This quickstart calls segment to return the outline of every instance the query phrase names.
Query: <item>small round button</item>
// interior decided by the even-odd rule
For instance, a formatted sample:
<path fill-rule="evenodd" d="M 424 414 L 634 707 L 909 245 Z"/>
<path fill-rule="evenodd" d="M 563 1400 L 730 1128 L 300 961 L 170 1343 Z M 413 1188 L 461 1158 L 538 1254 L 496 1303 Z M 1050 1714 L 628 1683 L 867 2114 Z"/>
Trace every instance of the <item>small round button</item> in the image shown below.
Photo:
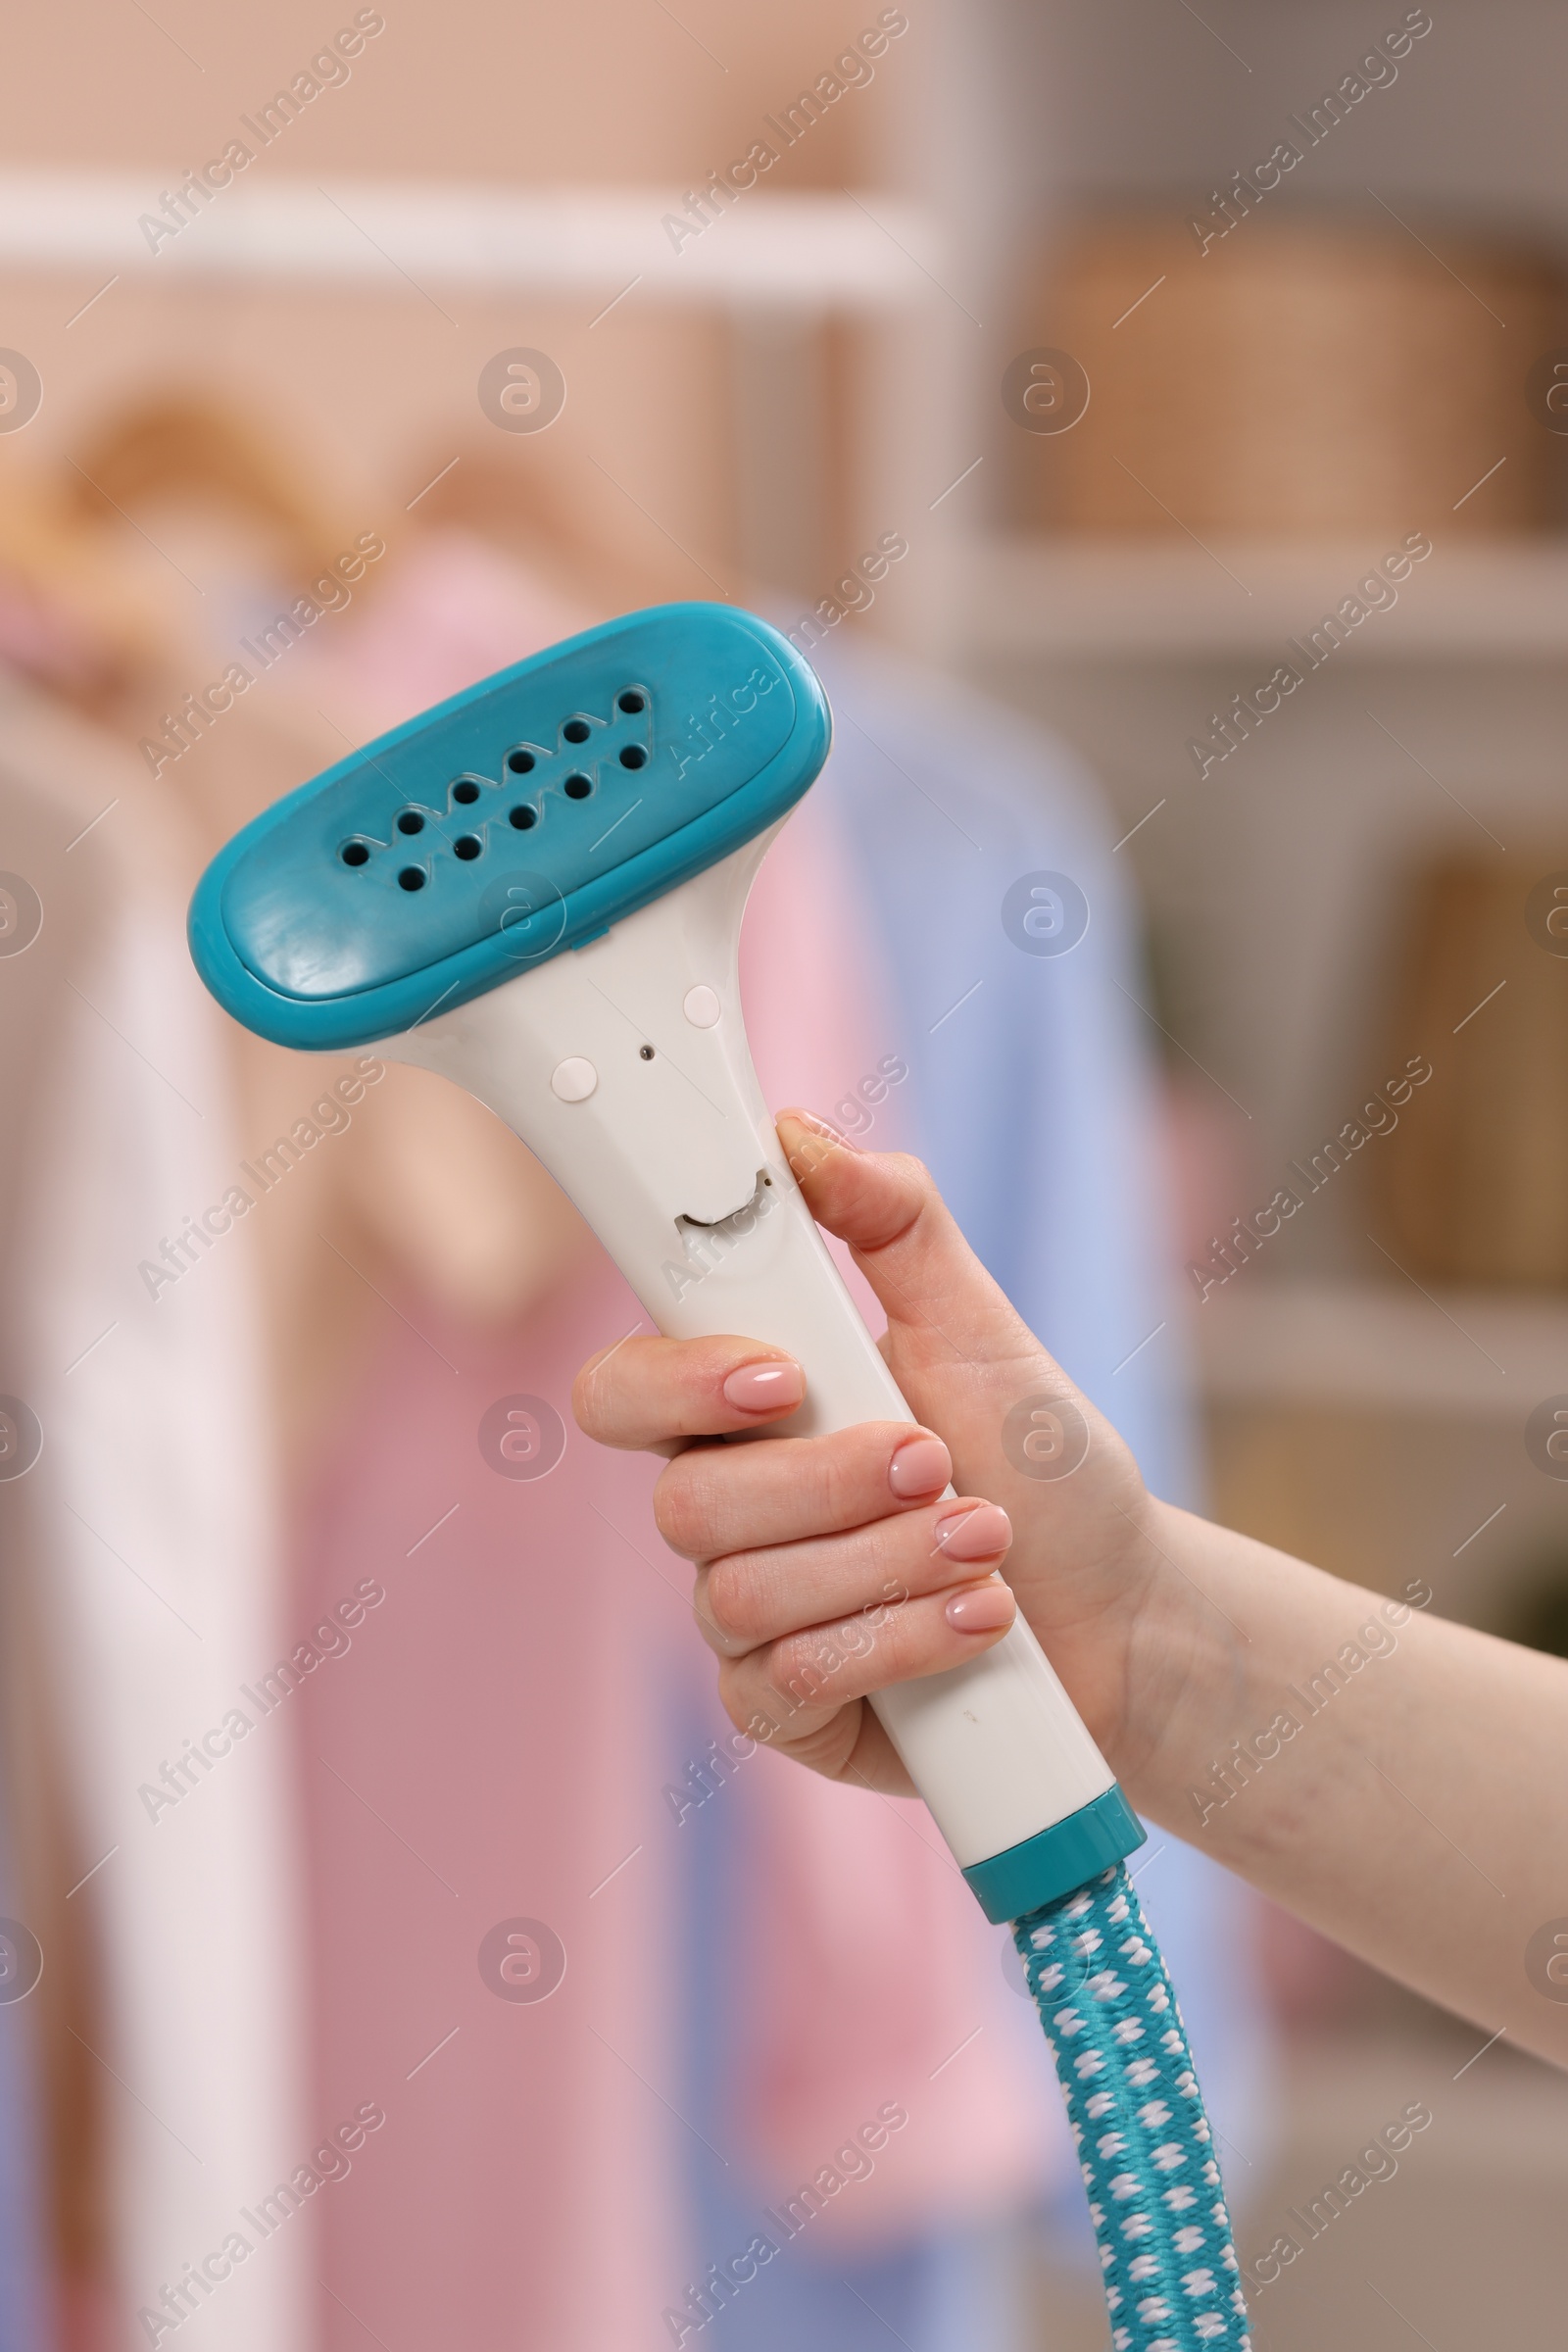
<path fill-rule="evenodd" d="M 688 991 L 683 1001 L 683 1009 L 688 1022 L 701 1029 L 710 1029 L 720 1019 L 721 1007 L 719 998 L 713 989 L 706 984 L 696 984 Z"/>
<path fill-rule="evenodd" d="M 598 1074 L 594 1064 L 584 1056 L 569 1056 L 562 1061 L 554 1071 L 551 1082 L 553 1091 L 563 1102 L 575 1102 L 588 1099 L 597 1088 Z"/>

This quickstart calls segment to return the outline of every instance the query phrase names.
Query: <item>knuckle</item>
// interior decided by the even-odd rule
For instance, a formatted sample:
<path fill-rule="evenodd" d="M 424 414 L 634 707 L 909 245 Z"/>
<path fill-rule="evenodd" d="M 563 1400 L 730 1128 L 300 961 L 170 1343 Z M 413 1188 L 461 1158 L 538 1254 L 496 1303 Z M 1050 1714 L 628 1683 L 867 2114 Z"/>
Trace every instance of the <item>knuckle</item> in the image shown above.
<path fill-rule="evenodd" d="M 846 1596 L 846 1609 L 856 1609 L 855 1623 L 866 1619 L 895 1592 L 906 1597 L 907 1587 L 898 1570 L 909 1559 L 907 1521 L 891 1517 L 852 1526 L 837 1540 L 843 1570 L 841 1590 Z"/>
<path fill-rule="evenodd" d="M 835 1690 L 835 1678 L 840 1677 L 850 1655 L 839 1637 L 843 1629 L 836 1626 L 818 1628 L 785 1637 L 774 1643 L 768 1657 L 767 1678 L 772 1692 L 796 1710 L 808 1708 L 832 1712 L 843 1694 Z"/>
<path fill-rule="evenodd" d="M 864 1658 L 874 1654 L 877 1662 L 869 1677 L 877 1686 L 902 1679 L 909 1664 L 913 1645 L 908 1586 L 900 1579 L 889 1578 L 882 1585 L 879 1597 L 864 1608 L 857 1622 Z"/>
<path fill-rule="evenodd" d="M 753 1638 L 758 1629 L 759 1612 L 755 1574 L 746 1554 L 729 1554 L 710 1563 L 705 1595 L 706 1614 L 724 1639 L 739 1642 Z"/>
<path fill-rule="evenodd" d="M 718 1696 L 735 1729 L 760 1744 L 776 1744 L 785 1727 L 779 1711 L 760 1702 L 756 1677 L 735 1664 L 725 1663 L 720 1666 L 718 1678 Z"/>
<path fill-rule="evenodd" d="M 902 1433 L 892 1423 L 866 1423 L 821 1441 L 816 1466 L 816 1500 L 824 1518 L 834 1526 L 851 1527 L 867 1515 L 867 1494 L 879 1490 L 885 1478 L 885 1465 Z"/>
<path fill-rule="evenodd" d="M 935 1187 L 931 1171 L 925 1162 L 916 1155 L 902 1151 L 887 1155 L 898 1170 L 923 1193 L 933 1191 Z"/>
<path fill-rule="evenodd" d="M 762 1694 L 770 1712 L 787 1716 L 792 1706 L 788 1685 L 797 1677 L 800 1660 L 799 1647 L 794 1638 L 785 1637 L 770 1645 L 760 1665 Z"/>
<path fill-rule="evenodd" d="M 706 1448 L 695 1447 L 677 1456 L 661 1475 L 654 1488 L 653 1504 L 655 1524 L 662 1540 L 679 1554 L 694 1560 L 705 1556 L 714 1548 L 718 1494 L 717 1481 L 705 1459 Z"/>
<path fill-rule="evenodd" d="M 911 1598 L 911 1589 L 903 1575 L 889 1574 L 882 1579 L 875 1598 L 867 1601 L 862 1608 L 861 1617 L 868 1628 L 875 1633 L 888 1623 L 891 1616 Z"/>
<path fill-rule="evenodd" d="M 912 1607 L 906 1597 L 890 1603 L 877 1629 L 876 1638 L 885 1659 L 885 1675 L 888 1680 L 901 1680 L 917 1665 L 925 1645 L 922 1636 L 921 1613 Z"/>
<path fill-rule="evenodd" d="M 602 1404 L 602 1385 L 598 1377 L 600 1367 L 596 1361 L 580 1368 L 574 1380 L 571 1393 L 571 1408 L 578 1427 L 590 1438 L 602 1442 L 607 1419 Z"/>
<path fill-rule="evenodd" d="M 853 1517 L 858 1489 L 862 1485 L 856 1449 L 828 1442 L 817 1465 L 817 1498 L 820 1515 L 832 1526 L 842 1525 L 847 1515 Z"/>

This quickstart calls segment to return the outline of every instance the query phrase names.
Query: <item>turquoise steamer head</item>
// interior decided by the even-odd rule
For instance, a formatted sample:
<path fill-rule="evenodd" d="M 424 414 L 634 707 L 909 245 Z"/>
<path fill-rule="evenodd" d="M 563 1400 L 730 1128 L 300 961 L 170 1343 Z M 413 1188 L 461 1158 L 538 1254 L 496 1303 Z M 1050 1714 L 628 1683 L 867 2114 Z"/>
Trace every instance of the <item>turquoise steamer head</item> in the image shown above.
<path fill-rule="evenodd" d="M 626 616 L 500 672 L 380 738 L 284 799 L 227 845 L 201 881 L 190 911 L 191 953 L 208 987 L 238 1021 L 284 1046 L 351 1050 L 413 1028 L 602 935 L 639 909 L 767 834 L 813 781 L 829 750 L 830 716 L 817 679 L 790 643 L 763 622 L 715 605 L 683 604 Z"/>

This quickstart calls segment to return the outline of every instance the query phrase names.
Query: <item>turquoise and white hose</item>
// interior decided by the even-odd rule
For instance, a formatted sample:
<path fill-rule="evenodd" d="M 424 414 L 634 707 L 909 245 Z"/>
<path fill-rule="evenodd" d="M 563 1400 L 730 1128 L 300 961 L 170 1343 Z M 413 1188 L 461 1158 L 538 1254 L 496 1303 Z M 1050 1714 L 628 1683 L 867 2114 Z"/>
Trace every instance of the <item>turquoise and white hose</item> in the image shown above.
<path fill-rule="evenodd" d="M 1251 2342 L 1223 2186 L 1185 2032 L 1167 1972 L 1124 1866 L 1118 1863 L 1083 1887 L 1017 1918 L 1012 1929 L 1061 2082 L 1098 2241 L 1114 2352 L 1250 2352 Z"/>

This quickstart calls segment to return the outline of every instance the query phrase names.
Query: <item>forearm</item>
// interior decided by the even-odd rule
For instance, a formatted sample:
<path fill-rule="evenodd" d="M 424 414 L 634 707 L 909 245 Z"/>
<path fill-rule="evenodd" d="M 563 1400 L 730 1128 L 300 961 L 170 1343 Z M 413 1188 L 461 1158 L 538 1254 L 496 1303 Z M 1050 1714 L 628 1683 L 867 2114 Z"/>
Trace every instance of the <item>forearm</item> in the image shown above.
<path fill-rule="evenodd" d="M 1128 1725 L 1127 1792 L 1141 1809 L 1377 1967 L 1494 2030 L 1568 2064 L 1568 2008 L 1544 1995 L 1525 1971 L 1525 1948 L 1539 1927 L 1568 1913 L 1568 1666 L 1341 1582 L 1264 1545 L 1160 1505 L 1150 1526 L 1163 1564 L 1163 1593 L 1131 1682 L 1131 1714 L 1145 1690 L 1159 1733 L 1151 1746 Z"/>

